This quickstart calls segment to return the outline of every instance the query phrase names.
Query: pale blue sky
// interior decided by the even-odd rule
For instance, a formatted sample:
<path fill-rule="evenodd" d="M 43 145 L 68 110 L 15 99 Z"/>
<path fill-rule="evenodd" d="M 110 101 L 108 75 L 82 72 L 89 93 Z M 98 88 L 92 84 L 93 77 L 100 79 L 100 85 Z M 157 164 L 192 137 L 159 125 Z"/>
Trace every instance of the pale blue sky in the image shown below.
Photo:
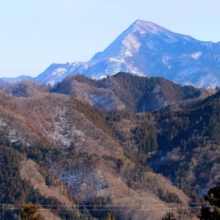
<path fill-rule="evenodd" d="M 189 35 L 200 40 L 217 42 L 220 41 L 220 0 L 0 0 L 0 77 L 15 77 L 21 75 L 26 75 L 37 76 L 42 72 L 53 62 L 64 63 L 78 61 L 88 61 L 96 52 L 104 50 L 115 38 L 131 24 L 138 19 L 154 22 L 174 32 Z"/>

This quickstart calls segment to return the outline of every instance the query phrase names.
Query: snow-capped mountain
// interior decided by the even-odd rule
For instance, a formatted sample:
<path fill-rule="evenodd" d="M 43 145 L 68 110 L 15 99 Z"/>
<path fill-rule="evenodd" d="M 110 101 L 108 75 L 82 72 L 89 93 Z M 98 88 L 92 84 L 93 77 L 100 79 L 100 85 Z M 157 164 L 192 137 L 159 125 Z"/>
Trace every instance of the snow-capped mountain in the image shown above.
<path fill-rule="evenodd" d="M 204 42 L 195 39 L 185 35 L 174 33 L 156 24 L 147 21 L 137 20 L 127 29 L 112 43 L 102 52 L 95 54 L 91 60 L 87 62 L 78 62 L 62 64 L 53 64 L 37 77 L 35 79 L 40 82 L 53 84 L 59 82 L 69 74 L 72 73 L 81 73 L 88 77 L 99 79 L 109 75 L 113 75 L 121 71 L 143 76 L 162 76 L 170 80 L 183 85 L 190 84 L 200 87 L 214 87 L 220 84 L 220 43 Z"/>

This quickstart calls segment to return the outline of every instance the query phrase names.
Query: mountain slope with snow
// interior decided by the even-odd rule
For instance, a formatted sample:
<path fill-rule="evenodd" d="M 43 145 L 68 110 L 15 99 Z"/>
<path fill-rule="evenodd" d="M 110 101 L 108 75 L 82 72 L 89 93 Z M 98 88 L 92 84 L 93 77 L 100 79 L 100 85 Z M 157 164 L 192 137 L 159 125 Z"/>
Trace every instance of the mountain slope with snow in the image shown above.
<path fill-rule="evenodd" d="M 174 33 L 154 23 L 140 20 L 137 20 L 111 43 L 105 50 L 94 55 L 90 61 L 86 62 L 77 62 L 62 64 L 53 64 L 37 77 L 35 79 L 41 83 L 54 84 L 60 81 L 71 73 L 79 73 L 92 78 L 99 79 L 107 76 L 108 75 L 114 75 L 121 71 L 130 73 L 141 76 L 162 76 L 170 80 L 178 83 L 184 85 L 190 84 L 199 87 L 214 87 L 220 84 L 220 43 L 204 42 L 195 39 L 185 35 Z"/>

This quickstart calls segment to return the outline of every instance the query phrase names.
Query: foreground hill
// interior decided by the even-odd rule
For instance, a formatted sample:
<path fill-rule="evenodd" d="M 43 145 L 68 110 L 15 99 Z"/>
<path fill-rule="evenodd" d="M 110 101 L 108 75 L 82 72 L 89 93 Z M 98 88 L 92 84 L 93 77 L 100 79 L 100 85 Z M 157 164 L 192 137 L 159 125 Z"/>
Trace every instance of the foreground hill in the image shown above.
<path fill-rule="evenodd" d="M 113 75 L 121 71 L 130 73 L 141 76 L 160 76 L 183 85 L 194 85 L 198 87 L 212 87 L 214 88 L 220 84 L 219 72 L 220 58 L 220 43 L 205 42 L 197 40 L 192 37 L 172 32 L 154 23 L 140 20 L 137 20 L 113 41 L 105 50 L 94 55 L 94 57 L 88 62 L 77 62 L 62 64 L 54 63 L 46 69 L 46 70 L 34 79 L 40 82 L 53 85 L 60 81 L 70 74 L 75 73 L 79 73 L 91 78 L 99 79 L 109 75 Z"/>
<path fill-rule="evenodd" d="M 58 219 L 81 219 L 88 218 L 89 213 L 78 209 L 74 204 L 88 205 L 91 214 L 101 220 L 109 212 L 115 215 L 117 219 L 139 219 L 144 215 L 139 209 L 144 209 L 146 219 L 160 219 L 170 210 L 176 213 L 180 213 L 183 205 L 187 207 L 184 212 L 185 217 L 189 211 L 188 204 L 190 200 L 181 190 L 172 185 L 170 181 L 160 175 L 153 173 L 151 169 L 144 166 L 143 158 L 137 159 L 136 155 L 132 155 L 133 149 L 125 146 L 123 140 L 119 133 L 123 133 L 125 127 L 119 128 L 125 123 L 131 124 L 125 129 L 135 129 L 142 120 L 146 121 L 148 116 L 141 117 L 126 113 L 118 112 L 109 112 L 94 108 L 89 105 L 67 95 L 51 94 L 46 91 L 33 92 L 31 96 L 23 97 L 12 96 L 1 89 L 0 94 L 0 112 L 1 150 L 14 159 L 9 159 L 1 164 L 11 174 L 10 165 L 7 161 L 14 160 L 13 168 L 17 177 L 15 185 L 14 177 L 9 175 L 2 175 L 2 181 L 12 182 L 12 188 L 5 188 L 5 192 L 10 195 L 11 201 L 2 199 L 2 203 L 18 204 L 37 200 L 49 212 L 45 219 L 51 219 L 49 215 L 56 215 Z M 10 194 L 16 187 L 18 192 L 25 190 L 24 195 Z M 51 204 L 61 208 L 54 211 L 47 206 Z M 152 147 L 149 151 L 158 149 L 152 142 Z M 14 215 L 10 213 L 1 212 L 1 215 Z M 73 206 L 69 211 L 64 207 Z M 134 144 L 134 148 L 138 150 L 138 144 Z M 31 200 L 29 194 L 32 189 Z M 147 122 L 150 127 L 151 120 Z M 45 198 L 40 200 L 41 196 Z"/>
<path fill-rule="evenodd" d="M 155 114 L 155 121 L 158 132 L 157 136 L 158 149 L 157 153 L 148 159 L 148 164 L 156 171 L 168 177 L 176 184 L 186 187 L 188 186 L 197 188 L 201 195 L 205 195 L 210 187 L 217 183 L 219 176 L 220 157 L 219 148 L 219 142 L 220 138 L 219 134 L 220 124 L 219 118 L 220 108 L 220 94 L 219 92 L 214 95 L 198 103 L 194 108 L 190 109 L 172 112 L 160 115 L 159 113 Z"/>

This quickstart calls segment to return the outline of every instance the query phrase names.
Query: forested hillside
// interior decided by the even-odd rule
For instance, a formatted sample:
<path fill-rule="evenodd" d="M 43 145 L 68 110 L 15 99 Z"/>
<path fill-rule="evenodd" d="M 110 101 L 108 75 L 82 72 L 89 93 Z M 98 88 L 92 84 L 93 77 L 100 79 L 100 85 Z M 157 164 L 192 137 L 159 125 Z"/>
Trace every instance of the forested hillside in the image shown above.
<path fill-rule="evenodd" d="M 193 203 L 200 205 L 204 203 L 202 196 L 217 182 L 220 159 L 219 146 L 220 139 L 219 135 L 220 125 L 219 117 L 220 101 L 220 93 L 204 89 L 197 89 L 191 86 L 181 87 L 162 78 L 148 78 L 132 76 L 126 73 L 120 73 L 115 76 L 96 81 L 84 77 L 80 75 L 70 76 L 53 88 L 27 81 L 5 87 L 0 90 L 0 126 L 1 136 L 0 140 L 2 179 L 1 204 L 11 204 L 15 208 L 13 212 L 7 210 L 8 205 L 3 207 L 1 214 L 5 218 L 15 218 L 21 205 L 25 203 L 38 203 L 48 212 L 42 212 L 48 220 L 52 214 L 56 219 L 77 219 L 94 218 L 103 219 L 109 212 L 118 219 L 139 219 L 142 215 L 140 211 L 144 206 L 146 218 L 154 220 L 162 218 L 168 210 L 174 212 L 176 216 L 186 219 L 197 215 L 200 211 L 195 209 Z M 112 98 L 109 106 L 120 106 L 124 108 L 109 110 L 95 107 L 86 99 L 95 95 L 95 100 L 105 106 L 107 99 Z M 156 100 L 157 107 L 151 107 Z M 56 210 L 47 207 L 52 204 Z M 144 112 L 150 107 L 152 112 Z M 105 101 L 101 102 L 104 93 Z M 70 210 L 64 207 L 72 207 Z"/>
<path fill-rule="evenodd" d="M 212 89 L 199 89 L 192 86 L 181 86 L 169 81 L 162 77 L 141 77 L 132 75 L 128 73 L 119 73 L 114 76 L 110 76 L 104 79 L 96 80 L 89 79 L 81 75 L 70 75 L 61 82 L 57 84 L 52 88 L 52 92 L 71 95 L 71 96 L 89 104 L 94 107 L 98 107 L 105 110 L 123 110 L 134 113 L 149 111 L 151 112 L 157 110 L 167 107 L 167 110 L 172 109 L 177 109 L 191 106 L 197 101 L 205 98 L 216 91 Z"/>
<path fill-rule="evenodd" d="M 220 109 L 220 94 L 219 92 L 214 95 L 199 103 L 194 108 L 178 111 L 171 112 L 165 114 L 155 113 L 155 120 L 158 131 L 158 152 L 149 160 L 149 164 L 157 171 L 170 178 L 177 184 L 186 185 L 197 188 L 203 196 L 207 191 L 217 180 L 219 176 L 218 170 L 220 159 L 219 148 L 220 132 L 220 123 L 219 119 Z"/>
<path fill-rule="evenodd" d="M 38 169 L 29 170 L 32 179 L 28 179 L 24 177 L 24 166 L 28 166 L 32 163 L 36 169 L 36 164 L 29 159 L 35 157 L 32 153 L 20 143 L 14 143 L 5 138 L 1 132 L 0 137 L 0 174 L 1 189 L 0 198 L 1 204 L 0 217 L 1 219 L 8 220 L 18 219 L 20 215 L 20 210 L 23 204 L 40 204 L 42 215 L 47 219 L 51 218 L 56 219 L 84 219 L 85 214 L 80 214 L 78 209 L 76 209 L 75 204 L 69 191 L 64 184 L 43 167 L 37 166 Z M 50 194 L 49 188 L 54 188 L 54 194 Z M 55 188 L 60 189 L 60 194 L 55 192 Z M 36 181 L 44 181 L 41 183 L 39 182 L 36 188 Z M 43 184 L 45 189 L 48 188 L 48 190 L 42 190 L 42 186 Z M 67 209 L 66 205 L 70 205 L 72 207 Z M 43 178 L 39 179 L 36 178 L 37 175 Z M 65 203 L 61 200 L 63 196 Z M 35 184 L 33 184 L 33 179 L 35 180 Z M 61 189 L 62 191 L 62 197 L 61 194 Z"/>
<path fill-rule="evenodd" d="M 76 218 L 64 216 L 76 215 L 80 218 L 87 214 L 80 213 L 78 209 L 73 206 L 77 203 L 81 207 L 88 206 L 91 214 L 99 219 L 105 217 L 108 211 L 119 219 L 124 219 L 124 215 L 130 218 L 139 218 L 141 214 L 139 210 L 143 205 L 147 208 L 146 215 L 151 219 L 161 219 L 166 213 L 171 204 L 175 204 L 175 208 L 172 208 L 173 212 L 179 213 L 182 205 L 187 205 L 189 201 L 188 197 L 161 175 L 154 174 L 150 168 L 146 167 L 143 161 L 139 160 L 126 148 L 121 143 L 116 127 L 122 123 L 132 120 L 135 127 L 137 122 L 133 114 L 115 111 L 110 112 L 94 108 L 69 96 L 44 92 L 35 93 L 28 97 L 16 97 L 0 91 L 0 128 L 6 142 L 1 145 L 21 156 L 17 169 L 22 180 L 29 182 L 29 187 L 39 191 L 43 198 L 39 203 L 45 208 L 44 204 L 62 204 L 62 209 L 55 212 L 49 211 L 48 216 L 53 214 L 64 219 Z M 30 201 L 28 195 L 22 199 L 18 197 L 20 203 L 36 202 L 36 197 Z M 73 208 L 70 214 L 62 211 L 71 204 Z M 131 209 L 126 208 L 128 203 L 134 207 L 139 204 L 137 208 Z M 95 208 L 97 204 L 102 205 L 96 212 Z M 186 210 L 184 215 L 188 215 L 190 210 Z M 158 206 L 162 207 L 160 211 L 156 210 Z M 26 193 L 30 192 L 27 187 Z"/>

